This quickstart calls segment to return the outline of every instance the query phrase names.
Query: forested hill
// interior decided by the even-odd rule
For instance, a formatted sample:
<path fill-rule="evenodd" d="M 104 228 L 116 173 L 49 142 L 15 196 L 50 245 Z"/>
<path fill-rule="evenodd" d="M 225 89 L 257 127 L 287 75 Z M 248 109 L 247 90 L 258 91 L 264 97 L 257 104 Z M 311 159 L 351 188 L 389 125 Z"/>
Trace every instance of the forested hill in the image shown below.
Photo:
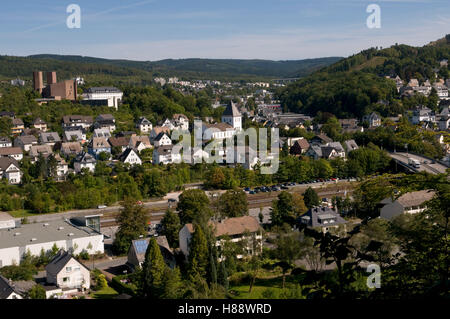
<path fill-rule="evenodd" d="M 174 76 L 187 79 L 215 79 L 219 80 L 230 79 L 260 79 L 283 78 L 302 77 L 308 75 L 317 70 L 330 65 L 343 58 L 335 57 L 302 60 L 284 61 L 256 60 L 214 59 L 189 59 L 148 61 L 113 60 L 89 57 L 54 55 L 45 54 L 26 57 L 18 57 L 0 56 L 0 76 L 8 78 L 17 76 L 29 78 L 32 71 L 37 69 L 48 70 L 55 70 L 60 74 L 60 78 L 66 78 L 78 75 L 87 77 L 92 76 L 96 79 L 132 77 L 148 82 L 153 76 Z"/>
<path fill-rule="evenodd" d="M 421 82 L 429 79 L 431 83 L 435 80 L 436 71 L 439 78 L 449 79 L 449 66 L 440 66 L 441 60 L 450 58 L 450 35 L 447 36 L 422 47 L 415 47 L 397 44 L 388 48 L 371 48 L 349 57 L 322 69 L 290 85 L 279 92 L 284 107 L 292 111 L 309 113 L 315 115 L 318 111 L 332 113 L 341 117 L 360 117 L 372 111 L 379 111 L 383 116 L 396 115 L 404 110 L 408 101 L 399 100 L 395 84 L 392 80 L 386 79 L 386 76 L 399 76 L 404 81 L 408 81 L 412 78 L 416 78 Z M 376 102 L 385 101 L 382 105 Z"/>

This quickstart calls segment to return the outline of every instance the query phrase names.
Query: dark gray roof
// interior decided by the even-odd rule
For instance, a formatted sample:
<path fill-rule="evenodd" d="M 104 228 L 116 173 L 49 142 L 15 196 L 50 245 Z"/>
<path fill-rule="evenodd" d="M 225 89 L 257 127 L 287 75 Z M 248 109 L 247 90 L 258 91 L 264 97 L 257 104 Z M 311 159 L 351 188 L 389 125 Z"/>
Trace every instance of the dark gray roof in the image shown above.
<path fill-rule="evenodd" d="M 121 93 L 121 92 L 118 88 L 114 87 L 92 87 L 87 90 L 88 93 Z"/>
<path fill-rule="evenodd" d="M 6 278 L 0 275 L 0 299 L 5 299 L 9 297 L 13 292 L 17 293 L 14 288 L 11 282 Z"/>
<path fill-rule="evenodd" d="M 344 219 L 332 209 L 328 207 L 313 207 L 306 213 L 300 217 L 301 221 L 311 227 L 333 226 L 346 223 Z M 330 222 L 331 219 L 334 222 Z M 327 221 L 327 223 L 323 222 Z"/>
<path fill-rule="evenodd" d="M 78 155 L 75 161 L 77 162 L 84 163 L 95 163 L 96 161 L 94 157 L 90 154 L 88 153 L 85 153 Z"/>
<path fill-rule="evenodd" d="M 156 241 L 159 246 L 164 259 L 167 264 L 175 264 L 175 258 L 173 252 L 168 243 L 166 236 L 156 236 Z M 144 239 L 133 240 L 130 249 L 134 250 L 139 262 L 145 262 L 145 256 L 146 252 L 150 239 L 149 237 Z"/>
<path fill-rule="evenodd" d="M 45 268 L 46 271 L 53 274 L 58 274 L 67 264 L 73 257 L 70 253 L 63 250 L 60 250 L 58 253 L 52 260 Z M 78 263 L 81 265 L 87 269 L 82 263 Z"/>
<path fill-rule="evenodd" d="M 241 115 L 237 108 L 235 104 L 231 101 L 231 102 L 227 107 L 224 112 L 222 116 L 230 116 L 237 117 L 241 116 Z"/>

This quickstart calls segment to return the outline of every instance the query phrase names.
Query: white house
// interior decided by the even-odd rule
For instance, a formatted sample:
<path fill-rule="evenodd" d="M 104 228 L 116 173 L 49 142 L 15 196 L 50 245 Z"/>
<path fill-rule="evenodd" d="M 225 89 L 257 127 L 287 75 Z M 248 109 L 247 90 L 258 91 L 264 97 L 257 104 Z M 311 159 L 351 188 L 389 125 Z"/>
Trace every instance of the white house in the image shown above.
<path fill-rule="evenodd" d="M 3 157 L 8 157 L 16 160 L 17 161 L 21 161 L 23 158 L 23 152 L 21 148 L 19 147 L 3 147 L 5 148 L 0 148 L 0 158 Z"/>
<path fill-rule="evenodd" d="M 255 217 L 249 216 L 242 216 L 244 217 L 229 218 L 219 221 L 213 222 L 209 222 L 213 227 L 216 239 L 216 246 L 220 255 L 221 249 L 227 236 L 233 242 L 239 242 L 243 240 L 248 240 L 248 245 L 245 249 L 248 255 L 258 254 L 262 252 L 262 232 L 258 221 Z M 180 249 L 187 259 L 189 255 L 189 248 L 192 236 L 195 230 L 193 224 L 187 224 L 179 231 L 179 241 Z M 243 254 L 238 254 L 236 258 L 242 258 Z"/>
<path fill-rule="evenodd" d="M 174 129 L 178 129 L 184 131 L 188 131 L 189 129 L 189 120 L 187 116 L 183 114 L 174 114 L 172 123 L 174 124 Z"/>
<path fill-rule="evenodd" d="M 165 146 L 172 145 L 172 142 L 170 138 L 166 133 L 162 132 L 155 137 L 153 144 L 154 143 L 155 148 L 162 146 Z"/>
<path fill-rule="evenodd" d="M 83 94 L 83 99 L 90 101 L 106 101 L 107 107 L 113 107 L 117 110 L 119 105 L 123 98 L 123 93 L 118 89 L 114 87 L 93 87 L 89 88 L 85 94 Z"/>
<path fill-rule="evenodd" d="M 147 133 L 151 131 L 153 127 L 151 122 L 147 119 L 144 117 L 140 117 L 136 124 L 136 127 L 143 133 Z"/>
<path fill-rule="evenodd" d="M 423 191 L 418 191 L 406 193 L 401 196 L 394 201 L 390 198 L 387 198 L 380 202 L 384 205 L 380 211 L 380 217 L 389 220 L 395 217 L 404 213 L 413 214 L 419 213 L 423 211 L 427 208 L 425 203 L 433 198 L 436 193 L 431 190 L 421 190 Z"/>
<path fill-rule="evenodd" d="M 0 178 L 6 178 L 10 184 L 20 184 L 21 182 L 22 173 L 21 173 L 18 162 L 12 158 L 5 157 L 1 157 L 0 160 Z"/>
<path fill-rule="evenodd" d="M 125 151 L 120 157 L 120 161 L 124 162 L 122 163 L 127 163 L 131 165 L 142 165 L 142 161 L 135 151 L 131 148 L 129 148 L 125 150 Z"/>
<path fill-rule="evenodd" d="M 12 281 L 0 275 L 0 300 L 3 299 L 23 299 L 23 297 L 19 293 L 16 288 L 15 290 L 14 284 Z"/>
<path fill-rule="evenodd" d="M 154 149 L 153 154 L 153 163 L 157 165 L 160 164 L 168 164 L 176 162 L 181 162 L 181 154 L 179 153 L 177 154 L 173 153 L 173 145 L 165 145 Z"/>
<path fill-rule="evenodd" d="M 14 146 L 16 147 L 20 147 L 23 151 L 28 152 L 29 152 L 32 146 L 38 144 L 38 142 L 37 138 L 33 135 L 24 135 L 22 136 L 18 136 L 14 141 Z"/>
<path fill-rule="evenodd" d="M 7 148 L 12 147 L 12 144 L 11 140 L 7 137 L 0 137 L 0 148 Z"/>
<path fill-rule="evenodd" d="M 77 156 L 74 163 L 74 168 L 76 173 L 81 173 L 82 169 L 86 168 L 93 172 L 95 171 L 96 163 L 95 157 L 88 153 L 82 153 Z"/>
<path fill-rule="evenodd" d="M 83 291 L 90 288 L 90 272 L 88 268 L 79 262 L 68 252 L 61 250 L 60 251 L 45 268 L 47 283 L 54 285 L 66 291 L 72 289 L 81 290 Z"/>

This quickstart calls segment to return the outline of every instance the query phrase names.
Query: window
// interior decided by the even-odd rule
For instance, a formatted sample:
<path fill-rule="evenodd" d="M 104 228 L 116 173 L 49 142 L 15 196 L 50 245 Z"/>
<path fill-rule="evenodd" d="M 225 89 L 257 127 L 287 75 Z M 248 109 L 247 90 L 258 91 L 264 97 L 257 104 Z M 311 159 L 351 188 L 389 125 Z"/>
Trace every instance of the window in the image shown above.
<path fill-rule="evenodd" d="M 69 282 L 70 277 L 69 279 L 69 277 L 64 277 L 63 280 L 64 283 Z"/>
<path fill-rule="evenodd" d="M 72 267 L 66 267 L 66 272 L 71 272 L 72 271 Z"/>

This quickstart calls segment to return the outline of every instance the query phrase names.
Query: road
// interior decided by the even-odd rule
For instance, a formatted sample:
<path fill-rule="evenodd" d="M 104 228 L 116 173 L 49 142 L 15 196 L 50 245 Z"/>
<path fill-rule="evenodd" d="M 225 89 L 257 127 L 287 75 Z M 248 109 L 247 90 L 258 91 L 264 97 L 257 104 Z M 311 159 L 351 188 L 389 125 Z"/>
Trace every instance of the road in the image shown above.
<path fill-rule="evenodd" d="M 418 155 L 405 153 L 401 152 L 394 152 L 396 153 L 390 152 L 390 157 L 399 162 L 407 167 L 413 171 L 423 171 L 432 174 L 441 174 L 446 172 L 447 167 L 441 164 L 436 162 L 434 163 L 429 159 Z M 411 167 L 408 163 L 408 158 L 416 159 L 421 163 L 420 167 L 418 169 Z"/>

